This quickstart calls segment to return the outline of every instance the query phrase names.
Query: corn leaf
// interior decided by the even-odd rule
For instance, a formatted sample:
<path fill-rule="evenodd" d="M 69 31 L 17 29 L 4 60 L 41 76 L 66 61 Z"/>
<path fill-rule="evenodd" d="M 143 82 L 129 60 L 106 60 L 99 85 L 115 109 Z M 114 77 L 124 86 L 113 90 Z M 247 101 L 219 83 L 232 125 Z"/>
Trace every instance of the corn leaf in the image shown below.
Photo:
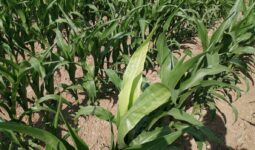
<path fill-rule="evenodd" d="M 117 120 L 117 124 L 119 123 L 120 119 L 128 110 L 133 104 L 141 92 L 142 74 L 143 68 L 144 70 L 144 65 L 146 57 L 147 52 L 149 48 L 149 42 L 150 38 L 148 38 L 135 52 L 131 58 L 124 74 L 122 84 L 121 90 L 119 96 L 118 107 Z"/>
<path fill-rule="evenodd" d="M 85 143 L 78 135 L 74 130 L 65 119 L 61 112 L 60 111 L 60 115 L 66 126 L 70 135 L 71 135 L 71 137 L 76 147 L 76 150 L 80 150 L 80 149 L 84 150 L 88 150 L 89 149 L 87 145 Z"/>
<path fill-rule="evenodd" d="M 9 130 L 21 133 L 32 136 L 33 137 L 42 141 L 48 145 L 50 145 L 51 148 L 55 150 L 67 150 L 66 146 L 61 142 L 62 141 L 50 133 L 44 130 L 28 126 L 16 123 L 10 123 L 4 122 L 6 123 L 1 122 L 3 123 L 0 123 L 0 129 L 7 130 Z"/>
<path fill-rule="evenodd" d="M 222 38 L 222 34 L 223 35 L 225 30 L 229 28 L 234 22 L 234 20 L 239 12 L 241 8 L 242 2 L 242 0 L 237 0 L 235 3 L 235 4 L 231 10 L 228 17 L 227 18 L 213 34 L 210 41 L 210 45 L 208 51 L 211 51 L 212 46 L 218 42 L 220 42 Z"/>
<path fill-rule="evenodd" d="M 200 54 L 196 56 L 183 63 L 183 60 L 180 60 L 172 70 L 169 74 L 168 77 L 169 75 L 168 79 L 165 84 L 166 84 L 171 91 L 173 91 L 175 87 L 179 81 L 182 77 L 187 71 L 189 69 L 197 63 L 198 61 L 204 54 Z"/>
<path fill-rule="evenodd" d="M 198 36 L 200 39 L 202 44 L 203 50 L 206 50 L 208 48 L 209 44 L 208 36 L 208 32 L 205 26 L 202 21 L 196 19 L 195 21 L 197 25 L 198 35 Z"/>
<path fill-rule="evenodd" d="M 141 145 L 142 144 L 152 141 L 158 138 L 162 137 L 171 133 L 171 129 L 169 127 L 166 127 L 162 128 L 157 128 L 152 131 L 146 132 L 145 131 L 143 132 L 130 143 L 129 146 Z"/>
<path fill-rule="evenodd" d="M 76 120 L 79 116 L 83 116 L 94 115 L 99 118 L 103 120 L 110 121 L 112 121 L 114 117 L 111 112 L 108 111 L 101 107 L 97 106 L 88 106 L 84 107 L 80 106 L 80 108 L 78 112 L 76 113 L 75 118 Z"/>
<path fill-rule="evenodd" d="M 146 144 L 132 146 L 125 149 L 126 150 L 156 150 L 154 149 L 161 150 L 171 149 L 175 150 L 177 148 L 173 146 L 168 146 L 170 145 L 175 141 L 183 134 L 182 130 L 177 130 L 179 131 L 176 131 L 162 137 L 150 142 L 144 143 Z"/>
<path fill-rule="evenodd" d="M 125 147 L 126 143 L 125 145 L 124 139 L 127 133 L 131 130 L 138 124 L 141 119 L 168 101 L 170 97 L 170 92 L 168 88 L 167 88 L 163 85 L 159 83 L 152 85 L 146 89 L 142 95 L 138 98 L 135 104 L 131 108 L 121 119 L 118 130 L 118 140 L 119 148 Z"/>
<path fill-rule="evenodd" d="M 203 78 L 209 75 L 213 75 L 218 74 L 222 72 L 230 70 L 226 67 L 221 65 L 219 65 L 212 68 L 209 68 L 201 69 L 198 71 L 187 80 L 182 83 L 180 87 L 181 91 L 183 91 L 189 88 L 199 85 L 202 80 L 203 82 Z"/>
<path fill-rule="evenodd" d="M 164 34 L 166 33 L 161 33 L 159 36 L 156 44 L 158 53 L 157 60 L 160 65 L 160 78 L 162 82 L 163 83 L 167 83 L 167 82 L 169 79 L 169 75 L 174 65 L 174 60 L 173 62 L 174 57 L 172 53 L 168 48 L 167 41 L 165 36 Z"/>
<path fill-rule="evenodd" d="M 218 143 L 222 143 L 222 141 L 217 138 L 212 131 L 211 131 L 203 125 L 204 124 L 194 118 L 193 116 L 187 113 L 182 110 L 175 108 L 174 108 L 169 111 L 169 115 L 170 115 L 176 119 L 179 120 L 184 121 L 193 125 L 196 126 L 197 129 L 201 131 L 201 133 L 202 133 L 206 136 L 207 136 L 208 139 Z"/>
<path fill-rule="evenodd" d="M 122 81 L 118 75 L 114 70 L 110 69 L 106 69 L 105 71 L 108 77 L 109 77 L 109 81 L 110 81 L 114 84 L 116 88 L 120 90 L 121 84 Z"/>

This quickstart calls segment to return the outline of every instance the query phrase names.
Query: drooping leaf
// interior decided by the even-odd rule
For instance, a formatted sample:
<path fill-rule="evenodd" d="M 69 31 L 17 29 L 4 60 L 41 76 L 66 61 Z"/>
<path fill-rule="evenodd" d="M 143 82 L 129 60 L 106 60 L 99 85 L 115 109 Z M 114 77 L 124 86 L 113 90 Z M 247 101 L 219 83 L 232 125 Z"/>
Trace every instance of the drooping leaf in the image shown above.
<path fill-rule="evenodd" d="M 227 18 L 217 29 L 213 34 L 210 41 L 209 48 L 210 46 L 209 50 L 208 51 L 212 50 L 210 48 L 212 48 L 216 43 L 221 41 L 222 37 L 223 34 L 225 30 L 231 26 L 234 22 L 234 20 L 237 16 L 237 15 L 239 12 L 242 4 L 242 0 L 237 0 L 229 13 L 229 14 Z"/>
<path fill-rule="evenodd" d="M 187 71 L 189 69 L 197 63 L 200 58 L 204 56 L 204 54 L 200 54 L 198 55 L 194 57 L 193 57 L 187 61 L 185 62 L 182 61 L 184 60 L 180 60 L 168 75 L 169 77 L 165 84 L 169 87 L 170 90 L 174 90 L 175 87 L 179 81 L 182 77 Z"/>
<path fill-rule="evenodd" d="M 78 135 L 74 130 L 65 119 L 61 112 L 60 111 L 60 115 L 65 124 L 72 139 L 76 147 L 76 150 L 80 150 L 80 149 L 84 150 L 88 150 L 89 149 L 87 145 L 85 143 Z"/>
<path fill-rule="evenodd" d="M 61 142 L 62 141 L 50 133 L 44 130 L 28 126 L 16 123 L 6 122 L 2 123 L 0 123 L 0 129 L 7 130 L 9 130 L 21 133 L 32 136 L 33 137 L 42 141 L 51 147 L 52 149 L 57 150 L 67 150 L 66 146 Z"/>
<path fill-rule="evenodd" d="M 179 120 L 187 122 L 193 125 L 205 135 L 208 139 L 221 144 L 223 142 L 217 138 L 212 131 L 203 125 L 204 124 L 193 117 L 193 116 L 187 113 L 182 110 L 175 108 L 174 108 L 169 111 L 169 115 L 170 115 L 176 119 Z"/>
<path fill-rule="evenodd" d="M 141 145 L 148 142 L 156 140 L 156 139 L 164 136 L 171 133 L 171 129 L 167 127 L 163 128 L 157 128 L 152 131 L 147 132 L 143 132 L 130 143 L 129 146 Z"/>
<path fill-rule="evenodd" d="M 180 88 L 182 91 L 195 86 L 201 84 L 199 83 L 203 81 L 202 79 L 207 76 L 209 75 L 213 75 L 218 74 L 223 72 L 228 71 L 228 68 L 224 66 L 220 65 L 219 65 L 217 66 L 216 66 L 212 68 L 201 69 L 193 75 L 187 80 L 182 83 L 180 87 Z"/>
<path fill-rule="evenodd" d="M 245 46 L 247 47 L 239 47 L 235 49 L 232 51 L 231 52 L 238 55 L 245 54 L 254 54 L 255 52 L 255 48 L 250 46 Z"/>
<path fill-rule="evenodd" d="M 79 116 L 83 116 L 94 115 L 99 118 L 107 121 L 113 121 L 114 116 L 113 116 L 111 112 L 108 111 L 101 107 L 97 106 L 85 106 L 87 107 L 80 106 L 80 108 L 76 114 L 75 118 L 77 119 Z"/>
<path fill-rule="evenodd" d="M 156 150 L 154 149 L 161 150 L 171 149 L 175 150 L 176 148 L 175 146 L 171 146 L 171 144 L 175 141 L 183 134 L 182 130 L 178 130 L 178 131 L 173 132 L 169 134 L 157 139 L 150 142 L 149 142 L 139 145 L 132 146 L 125 149 L 126 150 Z"/>

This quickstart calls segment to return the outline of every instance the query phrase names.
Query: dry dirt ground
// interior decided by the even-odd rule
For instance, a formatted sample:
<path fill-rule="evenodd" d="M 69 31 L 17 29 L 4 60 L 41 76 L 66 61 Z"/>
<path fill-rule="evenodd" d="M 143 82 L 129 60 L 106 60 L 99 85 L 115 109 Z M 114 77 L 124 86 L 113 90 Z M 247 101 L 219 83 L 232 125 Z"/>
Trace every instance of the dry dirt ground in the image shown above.
<path fill-rule="evenodd" d="M 217 102 L 217 106 L 221 111 L 221 113 L 218 113 L 215 120 L 205 123 L 225 144 L 224 146 L 216 145 L 213 143 L 208 143 L 203 149 L 222 150 L 251 150 L 255 149 L 255 88 L 253 85 L 249 92 L 244 92 L 241 98 L 237 101 L 232 104 L 238 109 L 239 113 L 238 119 L 234 124 L 234 116 L 231 108 L 226 103 L 222 102 Z M 98 150 L 102 149 L 104 150 L 108 150 L 111 140 L 110 126 L 108 122 L 97 119 L 96 117 L 91 116 L 86 118 L 80 118 L 79 123 L 80 130 L 79 134 L 86 142 L 91 150 Z M 103 99 L 99 100 L 99 105 L 109 110 L 115 114 L 117 109 L 116 98 L 116 94 L 115 96 L 107 99 Z M 185 44 L 185 47 L 189 47 L 195 55 L 201 52 L 201 44 L 198 42 L 191 43 Z M 153 82 L 157 79 L 157 74 L 154 72 L 148 72 L 146 76 Z M 185 149 L 197 150 L 197 148 L 192 140 L 188 142 Z M 241 85 L 242 89 L 245 89 L 245 85 Z"/>
<path fill-rule="evenodd" d="M 224 103 L 221 102 L 217 104 L 217 105 L 222 112 L 225 116 L 226 117 L 220 116 L 219 115 L 215 122 L 214 123 L 213 121 L 211 125 L 209 125 L 214 132 L 220 136 L 222 140 L 224 140 L 225 144 L 231 148 L 228 149 L 245 150 L 251 150 L 255 149 L 255 87 L 253 86 L 248 93 L 243 94 L 243 96 L 238 101 L 234 102 L 234 106 L 238 109 L 239 113 L 238 121 L 234 123 L 234 117 L 231 108 Z"/>

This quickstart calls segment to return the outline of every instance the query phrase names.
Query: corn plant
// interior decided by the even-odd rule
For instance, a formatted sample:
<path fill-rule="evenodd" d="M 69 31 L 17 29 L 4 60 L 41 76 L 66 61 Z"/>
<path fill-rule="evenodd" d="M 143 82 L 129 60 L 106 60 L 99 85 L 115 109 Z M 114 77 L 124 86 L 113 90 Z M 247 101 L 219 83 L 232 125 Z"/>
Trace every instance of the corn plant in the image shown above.
<path fill-rule="evenodd" d="M 1 1 L 1 31 L 2 33 L 1 40 L 5 46 L 2 48 L 10 48 L 13 54 L 17 63 L 17 56 L 28 59 L 26 56 L 32 56 L 43 61 L 49 61 L 45 64 L 42 64 L 46 73 L 52 72 L 45 76 L 46 89 L 50 94 L 54 94 L 53 74 L 61 66 L 65 67 L 74 86 L 87 92 L 90 100 L 93 103 L 100 86 L 104 81 L 104 62 L 107 58 L 108 67 L 119 73 L 118 64 L 127 62 L 128 55 L 133 53 L 144 38 L 145 34 L 147 28 L 151 28 L 153 23 L 158 22 L 164 23 L 163 29 L 178 35 L 179 29 L 183 29 L 182 25 L 182 18 L 176 19 L 176 23 L 170 24 L 170 20 L 175 16 L 179 9 L 201 8 L 200 12 L 208 10 L 202 7 L 204 3 L 197 3 L 186 1 L 159 1 L 146 3 L 141 1 L 97 2 L 90 1 L 84 2 L 79 0 L 68 2 L 63 0 L 59 1 L 25 1 L 21 0 L 5 1 Z M 78 65 L 82 67 L 84 78 L 76 79 L 75 74 Z M 94 60 L 92 64 L 86 64 L 86 57 L 92 55 Z M 132 44 L 127 46 L 127 40 L 128 36 L 132 36 Z M 207 1 L 213 5 L 218 5 L 223 7 L 223 3 Z M 45 50 L 41 56 L 39 56 L 37 49 L 41 49 Z M 34 87 L 36 95 L 40 89 Z M 77 92 L 75 93 L 69 89 L 69 90 L 76 98 Z M 75 57 L 79 58 L 78 62 L 75 61 Z M 112 55 L 112 62 L 109 61 Z M 111 52 L 111 47 L 115 48 Z M 57 52 L 52 51 L 57 48 Z M 104 12 L 110 12 L 108 15 Z M 180 38 L 185 35 L 179 35 Z M 120 45 L 124 46 L 123 50 Z M 123 9 L 116 9 L 121 7 Z M 62 85 L 65 87 L 69 85 Z"/>
<path fill-rule="evenodd" d="M 254 42 L 254 22 L 253 0 L 248 8 L 241 1 L 237 1 L 230 14 L 209 41 L 204 23 L 215 20 L 202 16 L 197 15 L 198 20 L 184 15 L 202 14 L 205 10 L 209 14 L 213 10 L 223 10 L 226 1 L 207 1 L 207 3 L 190 1 L 150 1 L 146 4 L 144 0 L 134 1 L 83 1 L 77 0 L 73 1 L 59 0 L 49 1 L 1 0 L 0 7 L 0 106 L 6 117 L 1 117 L 0 130 L 4 135 L 1 148 L 20 149 L 88 149 L 86 145 L 79 137 L 63 115 L 63 105 L 72 108 L 72 104 L 62 96 L 66 93 L 71 93 L 74 99 L 78 99 L 78 91 L 86 92 L 91 104 L 95 102 L 96 96 L 103 84 L 107 83 L 105 73 L 116 86 L 120 90 L 117 115 L 115 116 L 103 109 L 95 106 L 81 107 L 76 116 L 93 114 L 102 119 L 107 120 L 118 127 L 118 137 L 117 146 L 112 141 L 112 149 L 137 149 L 162 146 L 162 150 L 168 147 L 175 148 L 178 144 L 177 140 L 186 132 L 194 136 L 199 146 L 208 138 L 209 140 L 218 141 L 213 134 L 191 115 L 185 112 L 188 107 L 187 103 L 191 101 L 193 106 L 208 107 L 215 112 L 214 98 L 222 99 L 231 104 L 224 96 L 231 88 L 240 94 L 240 90 L 235 85 L 242 78 L 246 80 L 251 78 L 252 57 Z M 186 61 L 176 59 L 169 50 L 169 42 L 184 36 L 182 30 L 186 26 L 190 32 L 193 28 L 192 24 L 196 24 L 205 52 Z M 142 73 L 146 59 L 149 43 L 153 39 L 158 56 L 157 61 L 161 68 L 160 72 L 161 82 L 142 89 Z M 56 74 L 62 68 L 68 72 L 69 84 L 54 82 Z M 40 116 L 42 125 L 37 124 L 32 120 L 35 113 Z M 64 124 L 69 134 L 63 137 L 60 133 Z M 123 70 L 119 68 L 119 64 L 127 64 L 124 75 L 120 79 Z M 152 51 L 149 55 L 153 66 L 156 52 Z M 83 76 L 77 78 L 75 74 L 80 66 Z M 86 63 L 87 56 L 93 56 L 93 63 Z M 148 38 L 146 31 L 151 29 L 158 24 Z M 67 136 L 72 139 L 73 145 L 67 142 Z M 131 44 L 126 43 L 130 36 L 132 40 Z M 217 90 L 223 88 L 225 92 L 221 93 Z M 214 14 L 216 18 L 224 15 Z M 240 12 L 243 12 L 244 16 L 239 17 Z M 231 5 L 231 1 L 227 1 L 227 5 Z M 133 57 L 129 58 L 132 53 Z"/>
<path fill-rule="evenodd" d="M 77 112 L 77 116 L 93 114 L 100 118 L 116 124 L 118 131 L 117 135 L 118 139 L 115 149 L 173 149 L 179 147 L 178 141 L 183 134 L 187 133 L 193 137 L 197 143 L 198 148 L 202 149 L 203 143 L 207 140 L 223 144 L 203 123 L 194 118 L 194 114 L 197 109 L 207 108 L 211 113 L 215 113 L 216 109 L 215 100 L 221 100 L 225 101 L 233 108 L 233 112 L 237 115 L 236 109 L 232 106 L 231 101 L 227 96 L 229 92 L 234 91 L 240 96 L 242 90 L 236 85 L 242 78 L 245 80 L 249 79 L 252 81 L 250 73 L 254 67 L 253 55 L 255 51 L 254 46 L 254 22 L 250 22 L 254 17 L 254 3 L 250 6 L 246 6 L 242 0 L 236 2 L 230 12 L 228 17 L 214 33 L 211 39 L 208 38 L 208 34 L 204 25 L 201 21 L 194 19 L 197 26 L 199 36 L 202 42 L 204 51 L 199 55 L 192 57 L 185 61 L 185 57 L 179 60 L 171 53 L 169 53 L 168 47 L 166 40 L 165 33 L 161 33 L 156 43 L 158 54 L 158 62 L 161 67 L 160 73 L 161 83 L 152 84 L 143 91 L 141 89 L 141 82 L 143 67 L 148 49 L 148 43 L 150 36 L 133 55 L 130 60 L 123 78 L 118 104 L 118 111 L 115 119 L 111 113 L 104 113 L 105 109 L 98 107 L 83 107 Z M 188 108 L 193 108 L 193 113 L 186 113 Z M 231 34 L 229 41 L 223 40 Z M 237 35 L 239 30 L 243 30 L 242 34 Z M 239 18 L 241 13 L 245 14 Z M 244 24 L 247 26 L 240 26 Z"/>

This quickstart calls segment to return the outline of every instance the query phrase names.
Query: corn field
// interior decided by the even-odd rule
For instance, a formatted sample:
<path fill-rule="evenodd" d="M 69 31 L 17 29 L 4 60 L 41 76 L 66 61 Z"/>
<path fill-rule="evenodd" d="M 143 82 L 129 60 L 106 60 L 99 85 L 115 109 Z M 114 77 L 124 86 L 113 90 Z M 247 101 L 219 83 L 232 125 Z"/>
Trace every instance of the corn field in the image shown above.
<path fill-rule="evenodd" d="M 112 136 L 109 150 L 153 150 L 182 149 L 182 137 L 187 134 L 195 140 L 197 148 L 202 150 L 207 141 L 223 144 L 216 134 L 204 125 L 203 121 L 196 117 L 202 110 L 206 110 L 213 120 L 217 112 L 216 101 L 223 101 L 231 107 L 234 117 L 238 119 L 238 111 L 232 104 L 246 92 L 253 83 L 255 43 L 255 1 L 233 0 L 122 0 L 115 1 L 105 0 L 94 1 L 90 0 L 0 0 L 0 140 L 0 149 L 8 149 L 85 150 L 90 148 L 78 134 L 77 120 L 82 117 L 94 116 L 109 122 Z M 184 53 L 180 58 L 176 56 L 183 43 L 193 37 L 198 37 L 203 49 L 201 53 L 195 55 L 189 48 L 185 48 Z M 98 105 L 99 97 L 103 95 L 110 97 L 114 93 L 118 94 L 116 115 Z M 147 80 L 144 71 L 157 68 L 158 82 L 152 83 Z M 66 81 L 59 81 L 60 75 L 67 73 Z M 247 90 L 239 87 L 240 83 L 246 83 Z M 114 127 L 118 128 L 116 132 L 112 131 Z M 34 120 L 37 115 L 39 121 Z"/>

